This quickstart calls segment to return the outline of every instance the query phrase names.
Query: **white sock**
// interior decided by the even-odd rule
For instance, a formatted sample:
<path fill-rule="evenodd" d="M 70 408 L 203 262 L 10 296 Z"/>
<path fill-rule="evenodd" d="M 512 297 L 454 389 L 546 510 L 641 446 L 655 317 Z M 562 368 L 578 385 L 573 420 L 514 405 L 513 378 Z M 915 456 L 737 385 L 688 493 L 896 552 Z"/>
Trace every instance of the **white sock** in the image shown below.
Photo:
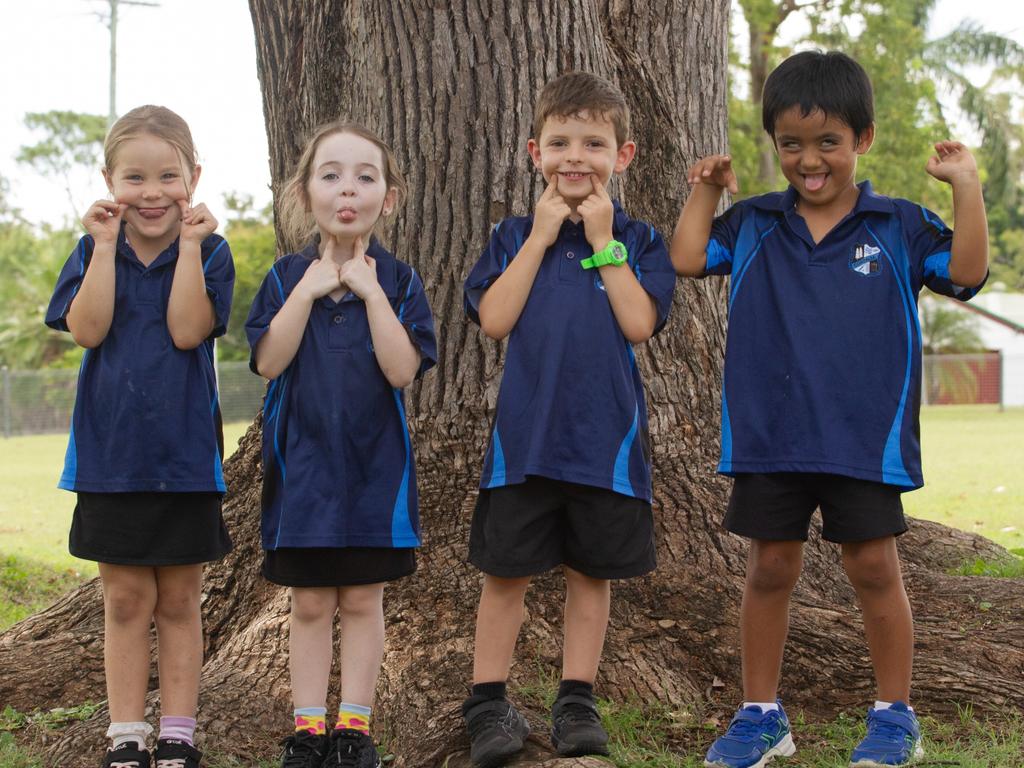
<path fill-rule="evenodd" d="M 775 702 L 768 703 L 756 702 L 743 702 L 742 707 L 744 708 L 752 706 L 760 707 L 761 711 L 764 713 L 771 711 L 778 711 L 780 706 Z"/>
<path fill-rule="evenodd" d="M 894 702 L 888 702 L 884 701 L 876 700 L 874 704 L 874 708 L 876 711 L 885 710 L 890 708 Z M 908 710 L 912 712 L 914 711 L 913 708 L 908 705 Z"/>
<path fill-rule="evenodd" d="M 111 722 L 105 735 L 112 741 L 112 749 L 116 749 L 129 742 L 136 742 L 140 750 L 145 750 L 147 738 L 154 730 L 147 722 Z"/>

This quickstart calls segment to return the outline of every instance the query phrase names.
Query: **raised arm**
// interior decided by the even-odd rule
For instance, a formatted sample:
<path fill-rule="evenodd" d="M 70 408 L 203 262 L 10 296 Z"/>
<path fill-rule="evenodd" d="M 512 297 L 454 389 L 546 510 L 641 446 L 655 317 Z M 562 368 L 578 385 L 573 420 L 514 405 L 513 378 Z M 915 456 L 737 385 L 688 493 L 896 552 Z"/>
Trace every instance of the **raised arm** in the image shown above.
<path fill-rule="evenodd" d="M 657 322 L 657 311 L 655 301 L 640 284 L 632 270 L 626 265 L 605 265 L 598 268 L 615 318 L 624 336 L 632 343 L 640 343 L 650 338 Z M 605 188 L 596 175 L 591 175 L 593 191 L 576 209 L 583 220 L 587 239 L 595 252 L 602 250 L 613 240 L 614 205 Z"/>
<path fill-rule="evenodd" d="M 950 280 L 958 286 L 971 287 L 979 285 L 987 275 L 989 241 L 987 219 L 981 184 L 975 160 L 970 152 L 961 142 L 943 141 L 935 144 L 936 154 L 927 161 L 926 170 L 932 176 L 951 185 L 953 194 L 953 236 L 949 266 Z"/>
<path fill-rule="evenodd" d="M 356 240 L 353 258 L 341 267 L 340 276 L 343 283 L 364 301 L 375 356 L 378 364 L 385 377 L 393 387 L 403 388 L 412 383 L 420 365 L 420 354 L 393 309 L 377 278 L 375 260 L 365 253 L 365 248 L 361 238 Z"/>
<path fill-rule="evenodd" d="M 703 276 L 706 266 L 706 249 L 709 241 L 712 222 L 723 191 L 727 189 L 734 194 L 738 191 L 737 181 L 731 166 L 731 157 L 727 155 L 712 155 L 697 162 L 688 172 L 688 181 L 691 186 L 691 192 L 682 210 L 673 235 L 670 248 L 670 257 L 677 274 L 689 277 Z"/>
<path fill-rule="evenodd" d="M 552 174 L 550 183 L 536 205 L 531 232 L 507 268 L 486 291 L 480 300 L 478 313 L 482 330 L 489 337 L 498 340 L 505 338 L 516 324 L 528 298 L 545 252 L 556 241 L 562 222 L 570 215 L 571 210 L 557 190 L 557 174 Z"/>
<path fill-rule="evenodd" d="M 175 347 L 184 350 L 193 349 L 201 344 L 213 331 L 216 321 L 213 303 L 206 290 L 201 251 L 201 245 L 204 239 L 214 232 L 218 223 L 203 203 L 191 209 L 185 200 L 178 200 L 182 217 L 178 256 L 168 303 L 167 316 L 168 329 Z"/>
<path fill-rule="evenodd" d="M 268 379 L 275 379 L 290 365 L 301 343 L 313 304 L 319 298 L 332 292 L 342 286 L 338 268 L 325 249 L 325 254 L 309 266 L 301 279 L 270 323 L 265 334 L 260 338 L 255 350 L 255 361 L 258 372 Z"/>

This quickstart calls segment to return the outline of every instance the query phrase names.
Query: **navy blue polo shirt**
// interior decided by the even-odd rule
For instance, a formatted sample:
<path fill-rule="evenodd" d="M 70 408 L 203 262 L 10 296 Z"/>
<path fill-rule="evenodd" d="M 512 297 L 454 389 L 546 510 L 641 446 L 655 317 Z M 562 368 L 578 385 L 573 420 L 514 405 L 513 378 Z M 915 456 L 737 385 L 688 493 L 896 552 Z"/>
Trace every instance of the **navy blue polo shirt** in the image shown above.
<path fill-rule="evenodd" d="M 651 477 L 647 414 L 641 377 L 632 350 L 613 313 L 598 269 L 583 269 L 579 262 L 594 253 L 586 239 L 584 224 L 565 221 L 555 242 L 545 253 L 521 315 L 510 333 L 494 423 L 480 483 L 482 489 L 522 483 L 528 474 L 593 486 L 651 501 Z M 626 244 L 629 267 L 655 303 L 657 311 L 656 333 L 664 326 L 671 306 L 675 277 L 663 240 L 650 224 L 630 219 L 616 201 L 613 228 L 614 238 Z M 487 247 L 464 284 L 465 311 L 477 324 L 480 299 L 520 250 L 532 228 L 532 217 L 514 217 L 500 222 L 493 230 Z"/>
<path fill-rule="evenodd" d="M 235 272 L 228 243 L 218 235 L 209 235 L 200 245 L 206 288 L 215 312 L 215 327 L 209 338 L 193 350 L 176 349 L 167 326 L 167 308 L 179 252 L 177 239 L 148 266 L 142 265 L 121 229 L 115 254 L 115 302 L 111 326 L 101 345 L 83 352 L 69 442 L 59 488 L 84 492 L 224 492 L 220 444 L 220 415 L 213 359 L 213 338 L 225 333 L 231 306 Z M 49 327 L 67 332 L 66 315 L 82 282 L 93 253 L 94 239 L 84 235 L 62 268 L 44 320 Z"/>
<path fill-rule="evenodd" d="M 794 188 L 741 201 L 715 220 L 706 253 L 708 274 L 731 274 L 729 319 L 722 402 L 722 444 L 719 471 L 725 474 L 752 472 L 821 472 L 886 483 L 908 490 L 922 486 L 918 422 L 921 382 L 921 337 L 916 302 L 921 287 L 966 301 L 982 287 L 956 287 L 948 277 L 952 232 L 935 214 L 915 203 L 874 194 L 869 182 L 862 182 L 856 207 L 816 245 L 796 207 L 797 195 Z"/>
<path fill-rule="evenodd" d="M 335 303 L 328 295 L 315 301 L 299 348 L 287 369 L 270 382 L 264 404 L 262 546 L 269 550 L 281 547 L 414 547 L 419 545 L 418 498 L 414 465 L 402 391 L 391 386 L 378 365 L 372 345 L 365 303 L 351 292 Z M 422 358 L 417 378 L 436 363 L 437 354 L 433 320 L 421 280 L 411 267 L 395 258 L 374 240 L 367 253 L 376 260 L 377 279 Z M 255 298 L 245 327 L 253 354 L 249 363 L 255 372 L 255 348 L 275 316 L 318 255 L 315 242 L 299 253 L 284 256 L 273 264 Z"/>

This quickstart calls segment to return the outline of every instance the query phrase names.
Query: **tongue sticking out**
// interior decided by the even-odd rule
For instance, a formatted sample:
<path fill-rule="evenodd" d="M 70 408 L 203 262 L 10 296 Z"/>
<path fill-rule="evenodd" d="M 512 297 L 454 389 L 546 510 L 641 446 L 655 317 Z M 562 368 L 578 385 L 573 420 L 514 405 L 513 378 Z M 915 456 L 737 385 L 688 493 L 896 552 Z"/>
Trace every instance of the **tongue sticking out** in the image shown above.
<path fill-rule="evenodd" d="M 338 217 L 342 222 L 349 223 L 356 219 L 356 212 L 352 210 L 346 210 L 339 211 Z"/>
<path fill-rule="evenodd" d="M 812 175 L 805 175 L 804 178 L 807 191 L 814 192 L 821 190 L 825 184 L 826 178 L 826 174 L 816 174 Z"/>

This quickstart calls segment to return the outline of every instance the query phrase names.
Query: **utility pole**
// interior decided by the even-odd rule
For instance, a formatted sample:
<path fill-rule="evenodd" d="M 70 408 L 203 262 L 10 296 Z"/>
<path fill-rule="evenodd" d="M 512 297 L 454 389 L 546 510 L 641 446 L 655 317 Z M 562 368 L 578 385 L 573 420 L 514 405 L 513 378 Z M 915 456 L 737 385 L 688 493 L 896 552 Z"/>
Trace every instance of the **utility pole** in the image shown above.
<path fill-rule="evenodd" d="M 108 128 L 117 120 L 116 101 L 117 40 L 118 11 L 119 6 L 130 6 L 159 7 L 159 3 L 142 0 L 102 0 L 110 6 L 108 15 L 98 14 L 100 18 L 106 20 L 110 32 L 109 81 L 109 95 Z"/>

